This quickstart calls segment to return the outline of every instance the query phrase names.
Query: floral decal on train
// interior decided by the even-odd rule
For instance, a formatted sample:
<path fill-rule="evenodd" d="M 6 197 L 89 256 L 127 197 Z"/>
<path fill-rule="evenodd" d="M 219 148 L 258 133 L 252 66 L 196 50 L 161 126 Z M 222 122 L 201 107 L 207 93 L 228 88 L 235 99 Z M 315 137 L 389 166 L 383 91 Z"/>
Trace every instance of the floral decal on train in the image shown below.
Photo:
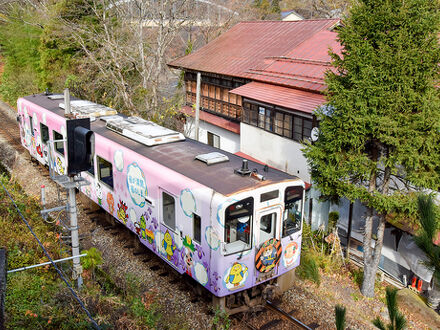
<path fill-rule="evenodd" d="M 180 205 L 184 213 L 187 217 L 192 217 L 192 214 L 196 212 L 196 201 L 193 194 L 190 189 L 185 189 L 181 191 L 180 196 Z"/>
<path fill-rule="evenodd" d="M 228 290 L 232 291 L 243 287 L 246 280 L 248 276 L 248 267 L 244 264 L 236 262 L 233 265 L 226 270 L 223 282 Z"/>
<path fill-rule="evenodd" d="M 295 264 L 295 263 L 298 259 L 300 250 L 297 242 L 290 242 L 286 247 L 284 250 L 283 259 L 283 266 L 287 268 Z"/>
<path fill-rule="evenodd" d="M 126 224 L 128 217 L 127 209 L 128 209 L 127 205 L 121 199 L 118 204 L 117 216 L 119 220 Z"/>
<path fill-rule="evenodd" d="M 128 191 L 132 200 L 136 205 L 140 207 L 144 207 L 146 202 L 145 198 L 146 198 L 148 193 L 147 188 L 146 180 L 143 172 L 136 162 L 135 162 L 127 166 L 127 185 Z"/>

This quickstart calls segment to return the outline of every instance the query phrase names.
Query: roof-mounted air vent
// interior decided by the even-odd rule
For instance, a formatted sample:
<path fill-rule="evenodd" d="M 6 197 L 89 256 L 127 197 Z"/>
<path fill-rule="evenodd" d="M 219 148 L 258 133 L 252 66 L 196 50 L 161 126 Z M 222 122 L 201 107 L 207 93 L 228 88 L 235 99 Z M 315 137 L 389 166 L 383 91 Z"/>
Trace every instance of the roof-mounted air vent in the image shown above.
<path fill-rule="evenodd" d="M 52 100 L 57 100 L 64 99 L 64 95 L 62 94 L 51 94 L 47 95 L 48 98 Z"/>
<path fill-rule="evenodd" d="M 218 152 L 212 152 L 210 153 L 197 155 L 194 159 L 199 160 L 207 164 L 207 165 L 211 165 L 229 161 L 229 158 L 225 155 Z"/>
<path fill-rule="evenodd" d="M 184 140 L 186 138 L 180 133 L 161 126 L 152 122 L 136 117 L 129 117 L 115 116 L 106 118 L 106 127 L 124 136 L 134 140 L 147 146 L 151 146 Z"/>
<path fill-rule="evenodd" d="M 248 169 L 248 160 L 244 159 L 242 161 L 242 165 L 240 169 L 233 170 L 235 171 L 233 172 L 241 175 L 241 176 L 250 175 L 252 171 Z"/>
<path fill-rule="evenodd" d="M 71 113 L 73 113 L 76 118 L 85 118 L 106 116 L 113 115 L 117 114 L 117 111 L 113 109 L 106 106 L 89 101 L 83 100 L 74 100 L 70 101 Z M 64 103 L 60 103 L 59 106 L 60 108 L 64 109 L 65 107 Z"/>

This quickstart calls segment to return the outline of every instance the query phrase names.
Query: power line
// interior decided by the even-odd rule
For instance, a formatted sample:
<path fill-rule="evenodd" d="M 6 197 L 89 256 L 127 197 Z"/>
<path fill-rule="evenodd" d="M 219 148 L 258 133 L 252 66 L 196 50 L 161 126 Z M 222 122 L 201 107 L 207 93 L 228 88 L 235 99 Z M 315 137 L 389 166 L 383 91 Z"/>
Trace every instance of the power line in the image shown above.
<path fill-rule="evenodd" d="M 93 318 L 81 300 L 63 275 L 45 248 L 32 229 L 28 222 L 24 217 L 9 192 L 0 180 L 0 183 L 15 207 L 21 218 L 28 228 L 37 241 L 41 248 L 42 248 L 44 253 L 51 263 L 56 270 L 59 275 L 66 284 L 74 297 L 78 302 L 87 315 L 90 320 L 96 329 L 101 329 L 97 323 Z"/>

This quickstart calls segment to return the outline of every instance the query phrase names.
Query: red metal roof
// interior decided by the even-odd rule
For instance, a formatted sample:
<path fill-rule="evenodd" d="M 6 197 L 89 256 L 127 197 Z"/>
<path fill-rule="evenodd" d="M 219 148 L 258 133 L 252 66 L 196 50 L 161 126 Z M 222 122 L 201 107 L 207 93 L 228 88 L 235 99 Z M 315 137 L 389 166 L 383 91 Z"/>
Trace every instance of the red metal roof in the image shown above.
<path fill-rule="evenodd" d="M 203 111 L 200 111 L 200 120 L 207 122 L 225 129 L 237 134 L 240 134 L 240 124 L 226 119 L 213 114 L 208 113 Z M 180 110 L 181 112 L 186 114 L 192 117 L 195 117 L 195 111 L 192 107 L 188 106 L 183 106 Z"/>
<path fill-rule="evenodd" d="M 318 32 L 286 54 L 285 56 L 274 57 L 271 62 L 264 67 L 251 68 L 246 72 L 250 74 L 250 79 L 272 83 L 297 88 L 321 92 L 326 88 L 324 79 L 326 70 L 331 70 L 330 61 L 331 59 L 328 53 L 329 49 L 341 55 L 341 46 L 337 39 L 337 33 L 325 30 Z"/>
<path fill-rule="evenodd" d="M 258 82 L 252 82 L 229 91 L 231 93 L 239 95 L 247 98 L 254 99 L 259 101 L 284 107 L 289 109 L 293 109 L 311 114 L 315 109 L 325 103 L 325 97 L 321 94 L 308 92 L 295 89 Z"/>
<path fill-rule="evenodd" d="M 249 69 L 259 70 L 274 62 L 273 57 L 287 56 L 297 47 L 320 31 L 326 31 L 339 23 L 339 19 L 326 19 L 324 20 L 282 21 L 267 21 L 245 22 L 238 23 L 228 31 L 193 53 L 175 60 L 168 64 L 172 67 L 181 68 L 232 76 L 256 79 Z"/>

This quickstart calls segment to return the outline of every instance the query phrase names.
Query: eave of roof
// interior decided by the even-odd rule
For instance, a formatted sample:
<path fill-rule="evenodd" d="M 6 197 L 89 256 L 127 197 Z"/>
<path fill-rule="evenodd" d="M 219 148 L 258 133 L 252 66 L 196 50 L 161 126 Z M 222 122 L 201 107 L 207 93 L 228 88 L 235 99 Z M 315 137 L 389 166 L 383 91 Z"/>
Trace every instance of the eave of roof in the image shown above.
<path fill-rule="evenodd" d="M 309 92 L 275 85 L 258 82 L 252 82 L 229 91 L 232 93 L 251 99 L 266 103 L 271 104 L 290 109 L 312 114 L 314 110 L 325 103 L 325 98 L 322 94 Z"/>

